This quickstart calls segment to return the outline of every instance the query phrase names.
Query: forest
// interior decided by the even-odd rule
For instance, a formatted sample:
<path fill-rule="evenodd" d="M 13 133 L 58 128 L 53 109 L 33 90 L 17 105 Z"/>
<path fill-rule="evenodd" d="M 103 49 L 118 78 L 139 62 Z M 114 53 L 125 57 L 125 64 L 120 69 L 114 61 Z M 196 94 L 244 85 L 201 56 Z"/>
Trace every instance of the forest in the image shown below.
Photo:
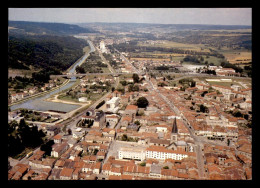
<path fill-rule="evenodd" d="M 54 74 L 61 74 L 61 72 L 66 70 L 84 54 L 82 49 L 89 44 L 85 40 L 79 39 L 69 36 L 63 36 L 41 35 L 34 35 L 12 34 L 9 35 L 8 48 L 8 68 L 19 69 L 26 69 L 28 70 L 32 67 L 39 71 L 32 74 L 33 79 L 40 82 L 47 82 L 49 79 L 49 75 Z"/>
<path fill-rule="evenodd" d="M 29 126 L 27 122 L 23 119 L 22 118 L 18 124 L 16 121 L 9 122 L 7 131 L 8 135 L 8 156 L 14 157 L 21 153 L 25 148 L 34 148 L 41 145 L 43 143 L 43 139 L 46 135 L 45 134 L 42 130 L 38 130 L 37 126 Z"/>
<path fill-rule="evenodd" d="M 84 33 L 91 33 L 96 32 L 96 31 L 90 28 L 86 28 L 80 27 L 77 25 L 68 24 L 60 23 L 52 23 L 38 22 L 18 21 L 9 21 L 8 24 L 11 27 L 17 28 L 16 30 L 19 32 L 30 32 L 38 34 L 53 34 L 58 35 L 56 34 L 63 35 L 73 34 Z"/>

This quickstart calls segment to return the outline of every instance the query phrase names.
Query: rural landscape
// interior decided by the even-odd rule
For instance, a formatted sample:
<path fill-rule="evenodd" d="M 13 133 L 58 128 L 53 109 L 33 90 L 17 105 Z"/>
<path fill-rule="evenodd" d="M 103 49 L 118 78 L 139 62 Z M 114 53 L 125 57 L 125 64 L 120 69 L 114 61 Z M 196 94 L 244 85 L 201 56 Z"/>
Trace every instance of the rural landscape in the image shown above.
<path fill-rule="evenodd" d="M 252 180 L 252 29 L 252 25 L 204 24 L 175 24 L 116 22 L 88 22 L 87 17 L 85 22 L 75 23 L 68 23 L 10 20 L 8 22 L 8 180 Z"/>

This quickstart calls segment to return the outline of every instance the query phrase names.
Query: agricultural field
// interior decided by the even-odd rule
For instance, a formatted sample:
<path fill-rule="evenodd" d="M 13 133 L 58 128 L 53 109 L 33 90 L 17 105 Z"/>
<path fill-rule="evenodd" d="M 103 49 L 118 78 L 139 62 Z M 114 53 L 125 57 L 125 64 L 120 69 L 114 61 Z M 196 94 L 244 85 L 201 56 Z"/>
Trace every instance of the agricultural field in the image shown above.
<path fill-rule="evenodd" d="M 209 49 L 208 49 L 202 44 L 191 44 L 181 43 L 170 41 L 164 41 L 161 43 L 149 44 L 141 42 L 138 42 L 138 46 L 150 46 L 154 47 L 171 48 L 176 48 L 184 50 L 191 50 L 199 52 L 210 52 Z"/>
<path fill-rule="evenodd" d="M 252 52 L 248 51 L 234 52 L 236 51 L 231 51 L 229 52 L 223 52 L 223 54 L 226 58 L 228 62 L 229 61 L 232 64 L 249 63 L 252 62 Z"/>

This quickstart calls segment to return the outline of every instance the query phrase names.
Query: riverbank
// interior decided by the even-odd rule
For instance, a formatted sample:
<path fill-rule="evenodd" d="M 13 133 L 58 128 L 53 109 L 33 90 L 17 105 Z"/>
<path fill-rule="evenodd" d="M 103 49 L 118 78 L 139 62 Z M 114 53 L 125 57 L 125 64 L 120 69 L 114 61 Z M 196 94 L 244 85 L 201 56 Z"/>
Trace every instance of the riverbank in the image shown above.
<path fill-rule="evenodd" d="M 68 79 L 60 85 L 47 91 L 44 91 L 30 96 L 22 99 L 18 101 L 17 101 L 14 103 L 8 105 L 8 107 L 12 107 L 11 106 L 19 104 L 27 101 L 28 100 L 38 97 L 43 96 L 41 95 L 45 95 L 58 89 L 64 86 L 69 83 L 70 80 Z"/>

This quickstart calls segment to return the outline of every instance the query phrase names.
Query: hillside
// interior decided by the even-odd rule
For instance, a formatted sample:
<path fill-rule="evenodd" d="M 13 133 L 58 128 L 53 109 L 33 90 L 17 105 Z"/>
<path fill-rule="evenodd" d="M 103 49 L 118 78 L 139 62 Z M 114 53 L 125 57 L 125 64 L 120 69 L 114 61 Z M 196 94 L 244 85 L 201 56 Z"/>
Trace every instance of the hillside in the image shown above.
<path fill-rule="evenodd" d="M 92 29 L 88 28 L 83 28 L 77 25 L 68 24 L 60 23 L 53 23 L 37 22 L 17 21 L 9 21 L 8 24 L 9 28 L 11 27 L 12 32 L 16 32 L 16 31 L 28 33 L 43 34 L 52 34 L 67 35 L 83 33 L 90 33 L 97 32 Z"/>
<path fill-rule="evenodd" d="M 84 54 L 82 49 L 89 44 L 84 40 L 75 38 L 71 36 L 63 36 L 41 35 L 21 35 L 9 34 L 8 49 L 8 68 L 19 69 L 24 69 L 28 70 L 32 68 L 32 66 L 34 70 L 39 70 L 40 72 L 34 74 L 34 78 L 38 78 L 37 75 L 38 73 L 43 79 L 39 78 L 38 80 L 44 82 L 48 80 L 48 75 L 53 74 L 59 74 L 67 69 Z"/>

